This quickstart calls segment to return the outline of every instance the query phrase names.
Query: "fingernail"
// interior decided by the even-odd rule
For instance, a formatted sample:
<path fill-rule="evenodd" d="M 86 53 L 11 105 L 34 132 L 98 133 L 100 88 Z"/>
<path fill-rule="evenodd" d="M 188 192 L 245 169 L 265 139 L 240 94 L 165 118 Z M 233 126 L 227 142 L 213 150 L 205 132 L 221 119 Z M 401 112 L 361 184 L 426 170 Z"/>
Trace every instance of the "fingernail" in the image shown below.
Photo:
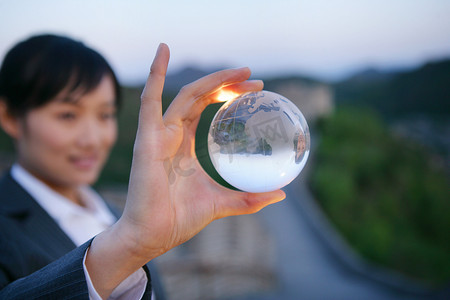
<path fill-rule="evenodd" d="M 162 41 L 158 46 L 156 53 L 156 57 L 158 55 L 161 50 L 164 46 L 168 46 L 164 43 Z"/>
<path fill-rule="evenodd" d="M 157 56 L 160 51 L 163 45 L 163 43 L 160 43 L 158 46 L 156 53 Z"/>
<path fill-rule="evenodd" d="M 258 80 L 254 79 L 253 80 L 249 80 L 246 82 L 254 83 L 258 83 L 263 84 L 265 83 L 261 80 Z"/>

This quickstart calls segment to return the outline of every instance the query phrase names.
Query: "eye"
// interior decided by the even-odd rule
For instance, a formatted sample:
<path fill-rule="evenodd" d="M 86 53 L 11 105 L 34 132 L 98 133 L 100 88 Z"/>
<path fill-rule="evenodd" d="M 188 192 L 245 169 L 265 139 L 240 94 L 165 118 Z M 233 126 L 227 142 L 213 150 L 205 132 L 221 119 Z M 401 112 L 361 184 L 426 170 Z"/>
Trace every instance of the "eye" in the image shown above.
<path fill-rule="evenodd" d="M 73 112 L 62 112 L 57 115 L 58 119 L 63 120 L 68 120 L 66 121 L 75 120 L 76 118 L 76 114 Z"/>
<path fill-rule="evenodd" d="M 103 120 L 108 120 L 115 119 L 116 117 L 116 112 L 114 111 L 110 112 L 102 112 L 100 115 L 100 119 Z"/>

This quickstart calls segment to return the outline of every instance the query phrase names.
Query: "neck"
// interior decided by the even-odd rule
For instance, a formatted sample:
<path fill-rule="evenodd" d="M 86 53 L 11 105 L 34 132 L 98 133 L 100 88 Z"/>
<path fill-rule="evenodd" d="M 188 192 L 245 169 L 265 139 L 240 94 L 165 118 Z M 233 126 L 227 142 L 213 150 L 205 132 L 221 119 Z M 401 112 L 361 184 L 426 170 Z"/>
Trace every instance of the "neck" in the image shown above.
<path fill-rule="evenodd" d="M 79 186 L 75 185 L 69 185 L 59 184 L 46 179 L 41 173 L 35 172 L 31 169 L 26 167 L 22 164 L 20 164 L 24 169 L 36 178 L 42 182 L 54 191 L 68 199 L 70 201 L 77 205 L 85 207 L 85 203 L 83 202 L 79 192 Z"/>
<path fill-rule="evenodd" d="M 50 187 L 51 189 L 60 194 L 72 202 L 80 206 L 85 206 L 85 204 L 82 200 L 79 193 L 78 188 L 74 187 L 75 188 L 69 187 L 63 187 L 52 185 L 44 181 L 43 181 L 46 185 Z"/>

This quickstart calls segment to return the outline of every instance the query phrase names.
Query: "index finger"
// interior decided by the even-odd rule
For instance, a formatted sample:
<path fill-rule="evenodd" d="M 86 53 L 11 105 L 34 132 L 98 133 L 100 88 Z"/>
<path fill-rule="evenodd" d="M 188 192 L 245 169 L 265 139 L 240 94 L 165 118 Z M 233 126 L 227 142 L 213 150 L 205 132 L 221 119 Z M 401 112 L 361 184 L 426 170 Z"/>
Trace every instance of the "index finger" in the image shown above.
<path fill-rule="evenodd" d="M 147 80 L 141 96 L 141 106 L 140 110 L 139 123 L 144 121 L 147 125 L 157 122 L 162 125 L 162 106 L 161 102 L 166 73 L 170 56 L 170 52 L 168 46 L 162 42 L 158 48 L 154 59 L 150 69 L 150 73 Z"/>
<path fill-rule="evenodd" d="M 231 69 L 219 71 L 201 78 L 182 88 L 165 113 L 164 118 L 164 122 L 167 124 L 171 123 L 181 125 L 182 122 L 187 119 L 194 120 L 200 115 L 206 105 L 210 103 L 211 99 L 209 97 L 220 89 L 224 87 L 243 82 L 250 77 L 251 73 L 249 68 L 245 67 L 246 68 L 235 69 Z"/>

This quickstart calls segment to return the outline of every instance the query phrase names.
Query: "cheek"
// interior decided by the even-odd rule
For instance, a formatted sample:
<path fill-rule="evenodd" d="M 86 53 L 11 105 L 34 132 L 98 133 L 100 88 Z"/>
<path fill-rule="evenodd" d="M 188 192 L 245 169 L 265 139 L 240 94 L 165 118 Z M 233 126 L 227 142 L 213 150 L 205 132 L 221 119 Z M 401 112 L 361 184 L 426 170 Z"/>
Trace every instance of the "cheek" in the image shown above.
<path fill-rule="evenodd" d="M 114 122 L 108 126 L 105 131 L 104 138 L 104 143 L 105 147 L 111 148 L 115 143 L 117 140 L 118 135 L 117 122 Z"/>
<path fill-rule="evenodd" d="M 41 124 L 35 124 L 30 130 L 28 135 L 33 144 L 33 148 L 44 149 L 51 155 L 60 154 L 64 154 L 71 146 L 71 135 L 67 131 L 61 130 L 61 128 L 57 126 L 44 126 Z"/>

